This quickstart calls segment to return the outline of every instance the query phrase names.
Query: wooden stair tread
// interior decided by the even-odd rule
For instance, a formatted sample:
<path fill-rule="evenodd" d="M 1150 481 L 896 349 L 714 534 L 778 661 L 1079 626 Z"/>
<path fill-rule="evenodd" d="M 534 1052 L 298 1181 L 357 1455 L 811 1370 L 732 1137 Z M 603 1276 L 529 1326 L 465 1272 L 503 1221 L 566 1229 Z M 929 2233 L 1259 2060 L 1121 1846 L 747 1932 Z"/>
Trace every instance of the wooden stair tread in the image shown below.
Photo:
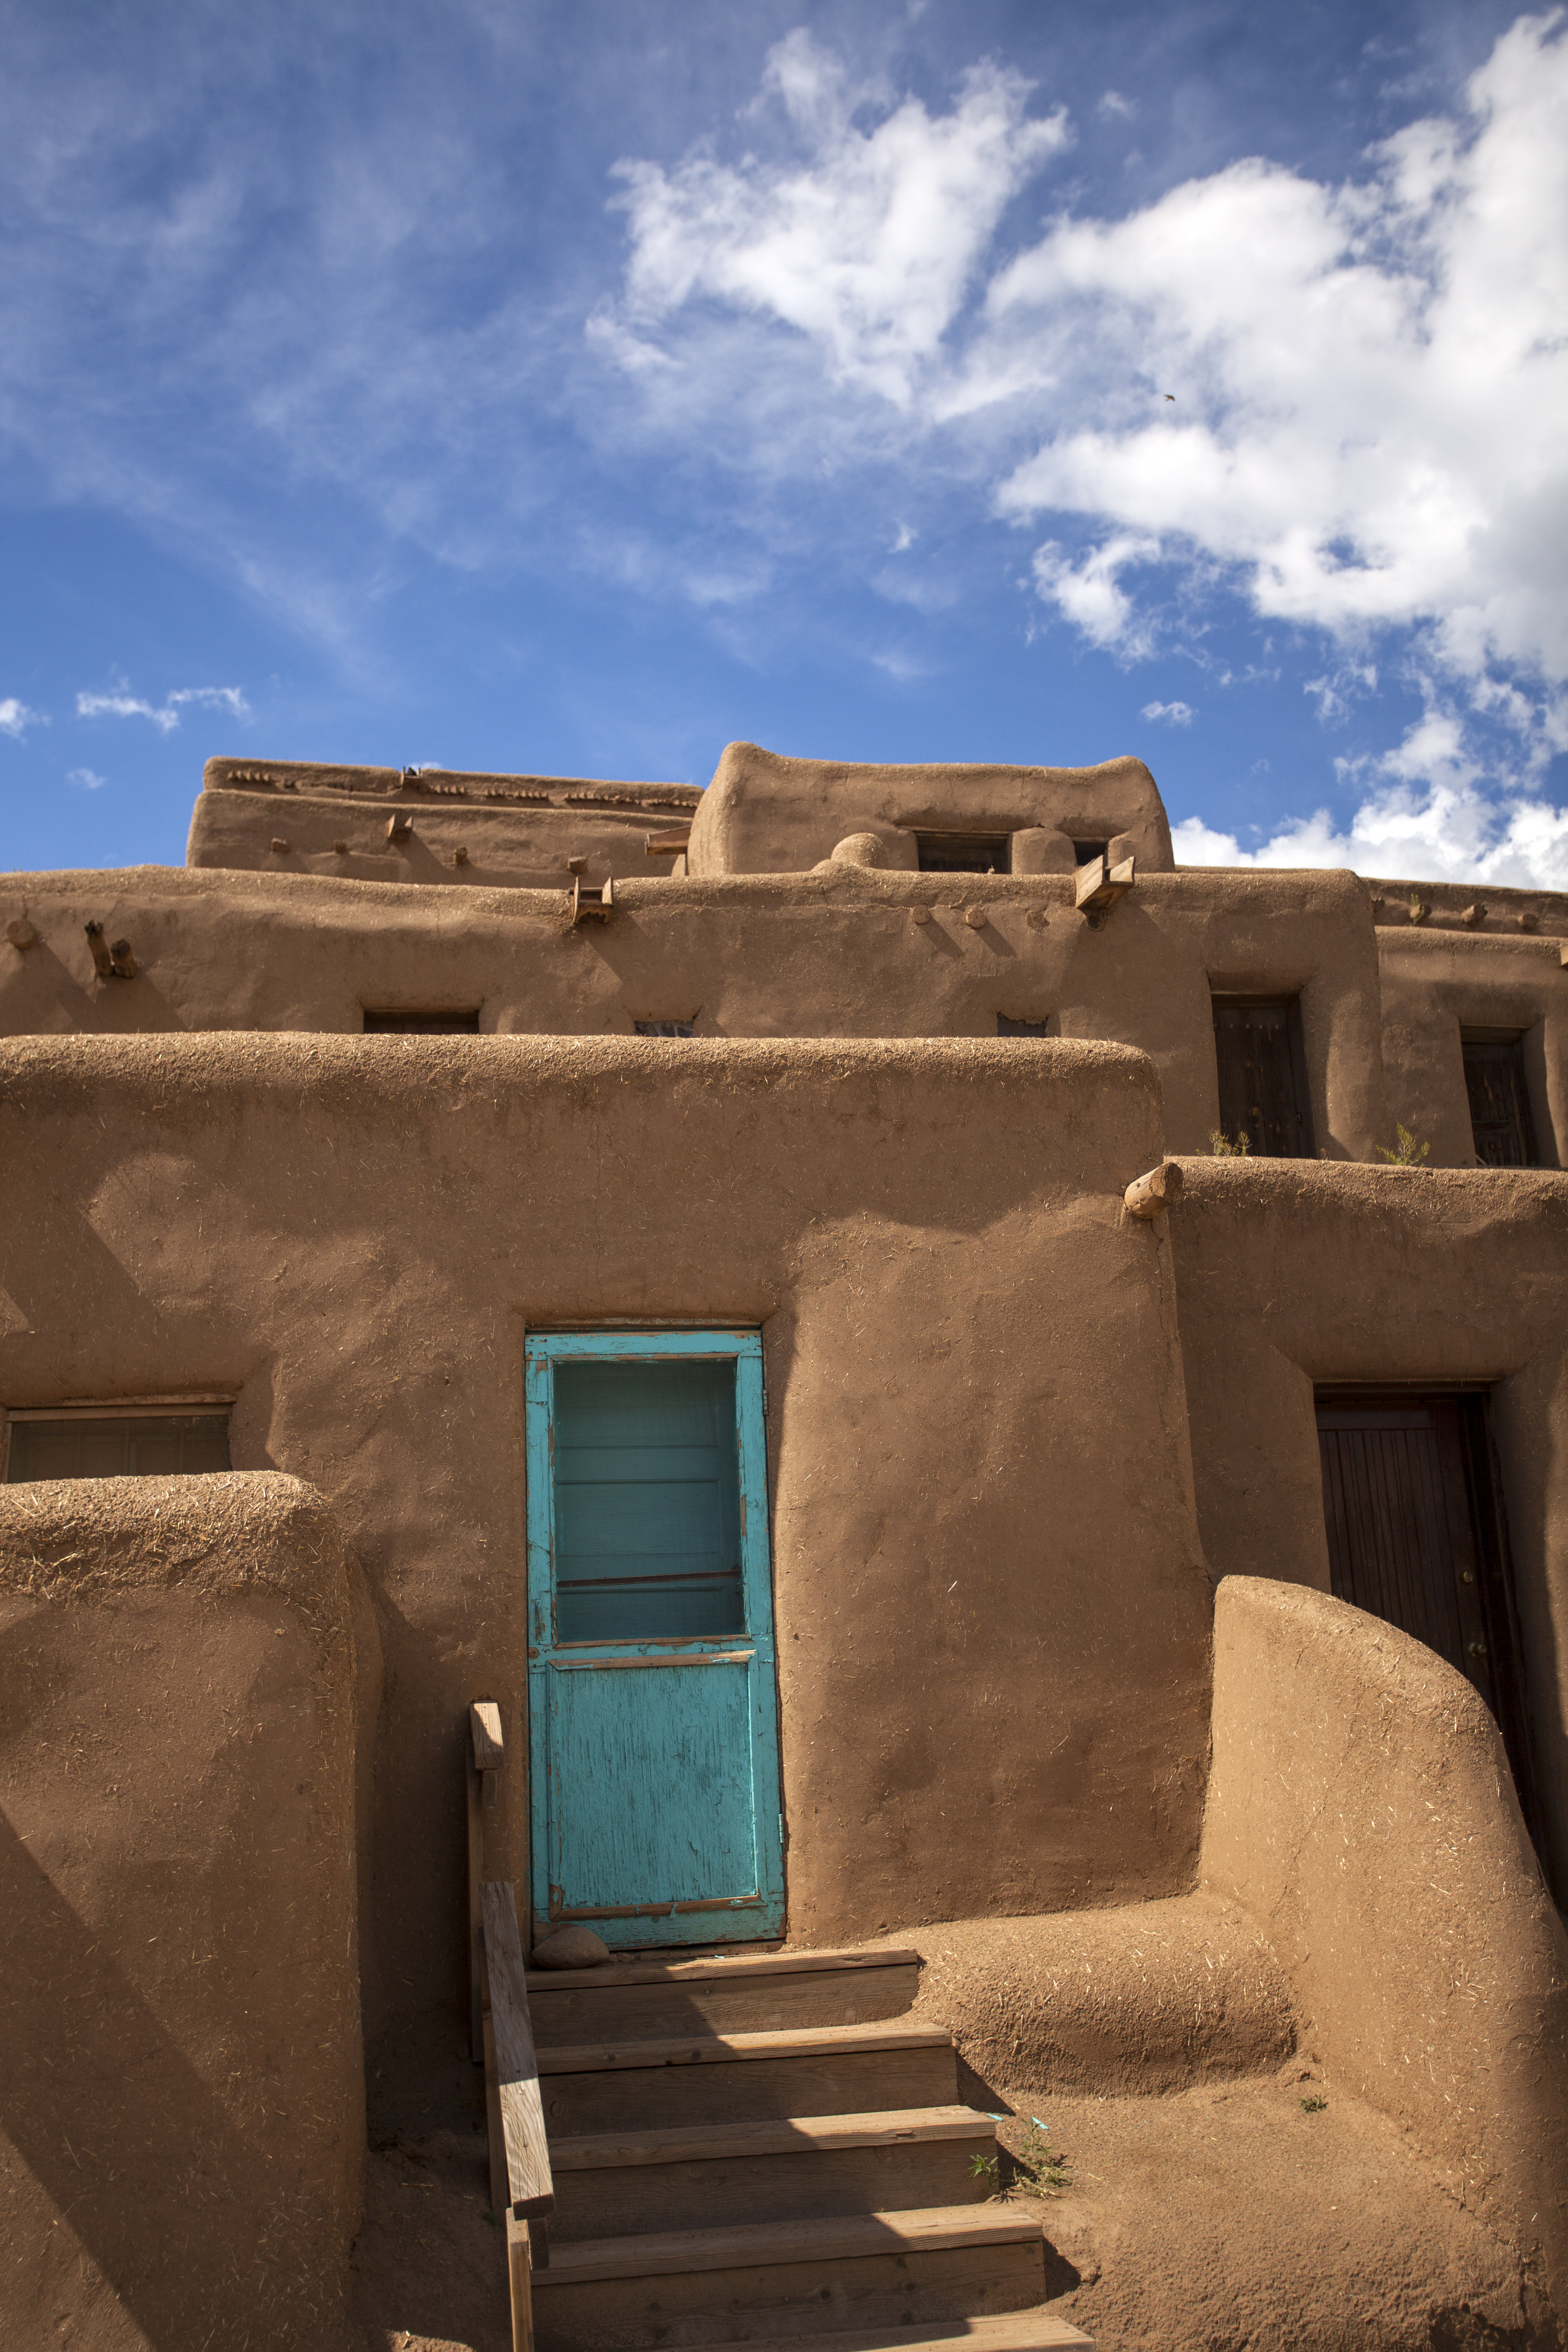
<path fill-rule="evenodd" d="M 747 2339 L 743 2345 L 712 2345 L 706 2352 L 1056 2352 L 1056 2347 L 1078 2347 L 1078 2352 L 1095 2352 L 1095 2340 L 1066 2319 L 1043 2308 L 966 2319 L 784 2337 Z"/>
<path fill-rule="evenodd" d="M 552 2242 L 549 2267 L 534 2273 L 535 2293 L 595 2281 L 839 2260 L 888 2253 L 933 2252 L 983 2245 L 1040 2242 L 1044 2234 L 1039 2220 L 994 2205 L 921 2209 L 595 2240 Z"/>
<path fill-rule="evenodd" d="M 563 2137 L 551 2142 L 551 2161 L 555 2173 L 784 2154 L 807 2154 L 816 2150 L 994 2137 L 990 2117 L 966 2105 L 946 2105 L 743 2122 Z"/>
<path fill-rule="evenodd" d="M 923 1965 L 921 1955 L 911 1949 L 889 1949 L 868 1952 L 859 1950 L 782 1952 L 749 1957 L 735 1956 L 670 1962 L 642 1961 L 602 1963 L 591 1969 L 528 1971 L 525 1981 L 531 1999 L 539 1993 L 604 1989 L 618 1986 L 672 1985 L 743 1980 L 770 1976 Z"/>
<path fill-rule="evenodd" d="M 584 2074 L 613 2069 L 632 2069 L 901 2050 L 952 2047 L 948 2030 L 909 2025 L 894 2020 L 858 2025 L 790 2029 L 594 2044 L 542 2046 L 536 2051 L 540 2076 Z"/>

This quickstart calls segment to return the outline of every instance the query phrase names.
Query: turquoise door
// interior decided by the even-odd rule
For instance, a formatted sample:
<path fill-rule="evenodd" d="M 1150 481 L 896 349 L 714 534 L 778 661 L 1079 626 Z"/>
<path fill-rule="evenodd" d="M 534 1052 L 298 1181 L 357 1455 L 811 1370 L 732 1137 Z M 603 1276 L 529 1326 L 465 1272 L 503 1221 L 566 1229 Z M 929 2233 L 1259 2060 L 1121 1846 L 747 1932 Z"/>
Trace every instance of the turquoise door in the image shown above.
<path fill-rule="evenodd" d="M 784 1897 L 771 1575 L 767 1535 L 761 1347 L 755 1332 L 537 1335 L 526 1349 L 532 1893 L 535 1938 L 564 1922 L 586 1922 L 614 1948 L 773 1937 L 783 1933 Z"/>

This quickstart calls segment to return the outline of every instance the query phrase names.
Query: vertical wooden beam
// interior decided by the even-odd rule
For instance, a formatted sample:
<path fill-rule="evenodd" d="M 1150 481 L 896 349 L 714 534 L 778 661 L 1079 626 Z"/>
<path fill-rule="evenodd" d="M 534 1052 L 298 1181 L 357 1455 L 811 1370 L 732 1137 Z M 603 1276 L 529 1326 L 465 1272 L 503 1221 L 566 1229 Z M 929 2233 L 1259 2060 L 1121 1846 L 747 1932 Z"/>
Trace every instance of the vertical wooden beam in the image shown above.
<path fill-rule="evenodd" d="M 506 2223 L 512 2352 L 533 2352 L 534 2341 L 531 2311 L 531 2269 L 530 2245 L 530 2224 L 507 2211 Z"/>
<path fill-rule="evenodd" d="M 481 1979 L 481 1887 L 485 1877 L 483 1813 L 498 1802 L 498 1775 L 504 1763 L 504 1746 L 499 1706 L 490 1700 L 472 1703 L 467 1713 L 465 1743 L 468 1849 L 468 1891 L 470 2010 L 470 2053 L 474 2063 L 483 2063 L 485 2053 L 482 2021 L 484 2006 Z"/>

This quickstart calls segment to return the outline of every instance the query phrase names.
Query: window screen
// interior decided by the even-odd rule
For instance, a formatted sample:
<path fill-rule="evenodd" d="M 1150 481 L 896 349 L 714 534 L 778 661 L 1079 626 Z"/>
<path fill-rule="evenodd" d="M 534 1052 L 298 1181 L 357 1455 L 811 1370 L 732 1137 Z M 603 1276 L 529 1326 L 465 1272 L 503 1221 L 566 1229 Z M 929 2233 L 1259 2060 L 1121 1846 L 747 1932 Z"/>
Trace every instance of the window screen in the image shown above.
<path fill-rule="evenodd" d="M 479 1009 L 363 1008 L 363 1034 L 479 1034 Z"/>
<path fill-rule="evenodd" d="M 1010 835 L 977 835 L 941 832 L 916 832 L 919 870 L 940 872 L 1008 872 L 1010 868 Z"/>
<path fill-rule="evenodd" d="M 557 1640 L 570 1642 L 731 1634 L 745 1628 L 740 1559 L 739 1464 L 733 1360 L 561 1362 L 554 1371 L 555 1598 Z"/>
<path fill-rule="evenodd" d="M 226 1412 L 180 1414 L 69 1415 L 57 1418 L 18 1417 L 11 1420 L 7 1484 L 56 1479 L 222 1473 L 230 1469 Z"/>
<path fill-rule="evenodd" d="M 668 1021 L 637 1021 L 634 1023 L 635 1033 L 640 1036 L 659 1037 L 688 1038 L 694 1036 L 694 1023 L 668 1019 Z"/>

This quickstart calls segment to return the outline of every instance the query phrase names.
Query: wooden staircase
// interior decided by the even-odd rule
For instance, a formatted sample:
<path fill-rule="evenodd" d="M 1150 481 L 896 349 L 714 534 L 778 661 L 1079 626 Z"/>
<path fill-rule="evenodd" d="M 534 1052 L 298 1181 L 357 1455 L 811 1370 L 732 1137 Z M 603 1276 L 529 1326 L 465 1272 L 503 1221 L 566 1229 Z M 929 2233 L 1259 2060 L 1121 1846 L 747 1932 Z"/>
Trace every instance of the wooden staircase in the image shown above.
<path fill-rule="evenodd" d="M 1044 2352 L 1050 2347 L 1092 2347 L 1089 2336 L 1038 2308 L 1045 2292 L 1043 2230 L 1025 2208 L 989 2202 L 991 2181 L 973 2163 L 997 2154 L 990 2118 L 957 2103 L 957 2057 L 949 2033 L 908 2021 L 921 1965 L 915 1952 L 809 1953 L 610 1963 L 580 1974 L 531 1972 L 525 1979 L 555 2199 L 545 2249 L 538 2223 L 531 2286 L 536 2352 L 664 2352 L 664 2347 L 747 2345 L 750 2352 L 879 2352 L 879 2347 L 973 2347 L 974 2352 Z"/>

